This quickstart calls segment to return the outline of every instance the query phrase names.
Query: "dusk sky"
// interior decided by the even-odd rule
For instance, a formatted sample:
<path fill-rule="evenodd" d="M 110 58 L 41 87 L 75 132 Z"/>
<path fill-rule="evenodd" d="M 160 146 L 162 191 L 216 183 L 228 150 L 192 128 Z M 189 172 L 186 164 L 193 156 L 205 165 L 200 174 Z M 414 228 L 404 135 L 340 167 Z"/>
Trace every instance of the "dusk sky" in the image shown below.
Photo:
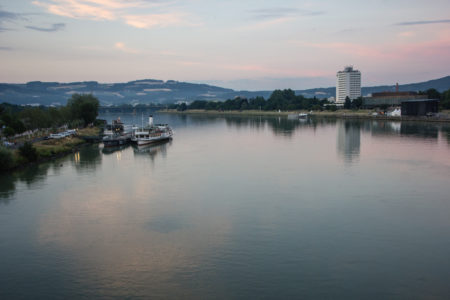
<path fill-rule="evenodd" d="M 351 0 L 267 1 L 165 0 L 62 0 L 10 1 L 0 1 L 0 82 L 21 83 L 34 80 L 67 82 L 76 81 L 123 82 L 147 78 L 209 83 L 236 89 L 269 90 L 276 88 L 302 89 L 315 87 L 334 86 L 336 73 L 346 65 L 352 65 L 362 72 L 362 86 L 418 82 L 450 75 L 450 1 L 380 0 L 369 1 Z"/>

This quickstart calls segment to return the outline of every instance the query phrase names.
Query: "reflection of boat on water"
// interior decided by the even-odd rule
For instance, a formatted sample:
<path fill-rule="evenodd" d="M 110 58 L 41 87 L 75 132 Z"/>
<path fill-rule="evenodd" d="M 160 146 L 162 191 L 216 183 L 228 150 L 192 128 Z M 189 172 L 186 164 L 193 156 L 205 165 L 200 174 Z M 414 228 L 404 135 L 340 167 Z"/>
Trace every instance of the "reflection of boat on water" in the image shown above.
<path fill-rule="evenodd" d="M 135 142 L 138 146 L 160 142 L 165 140 L 169 140 L 172 138 L 173 132 L 171 128 L 166 124 L 153 124 L 153 118 L 154 117 L 150 116 L 148 126 L 140 129 L 135 130 L 131 141 Z"/>
<path fill-rule="evenodd" d="M 133 147 L 134 153 L 139 154 L 149 154 L 153 156 L 160 152 L 165 152 L 167 147 L 167 146 L 171 144 L 171 140 L 165 139 L 167 140 L 164 140 L 145 145 L 133 145 Z"/>
<path fill-rule="evenodd" d="M 133 145 L 134 155 L 137 156 L 144 158 L 150 158 L 151 161 L 154 161 L 157 156 L 162 155 L 162 157 L 166 157 L 168 147 L 171 145 L 172 141 L 170 140 L 165 140 L 158 142 L 154 143 L 140 146 L 136 145 L 137 144 Z"/>
<path fill-rule="evenodd" d="M 132 136 L 132 127 L 129 125 L 125 125 L 121 122 L 120 117 L 118 119 L 113 121 L 111 125 L 106 125 L 106 129 L 104 133 L 103 141 L 104 147 L 112 147 L 124 145 L 128 144 L 131 140 Z"/>
<path fill-rule="evenodd" d="M 123 145 L 107 147 L 103 148 L 102 151 L 103 154 L 111 154 L 117 151 L 121 151 L 129 147 L 130 145 L 131 144 L 127 144 Z"/>

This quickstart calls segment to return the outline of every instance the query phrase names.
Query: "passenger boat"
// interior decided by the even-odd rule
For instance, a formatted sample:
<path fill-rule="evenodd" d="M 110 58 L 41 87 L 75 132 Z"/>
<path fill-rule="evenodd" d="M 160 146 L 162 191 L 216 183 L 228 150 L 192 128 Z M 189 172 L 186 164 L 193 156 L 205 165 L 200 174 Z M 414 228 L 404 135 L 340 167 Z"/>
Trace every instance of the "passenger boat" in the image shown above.
<path fill-rule="evenodd" d="M 111 125 L 107 125 L 104 132 L 103 143 L 105 147 L 113 147 L 125 145 L 131 142 L 132 135 L 133 131 L 130 125 L 125 125 L 121 122 L 120 117 L 118 119 L 113 121 Z"/>
<path fill-rule="evenodd" d="M 153 143 L 171 139 L 173 135 L 172 129 L 166 124 L 153 124 L 153 117 L 154 116 L 150 115 L 148 125 L 145 127 L 140 129 L 136 129 L 133 134 L 132 138 L 132 142 L 136 143 L 139 146 Z"/>

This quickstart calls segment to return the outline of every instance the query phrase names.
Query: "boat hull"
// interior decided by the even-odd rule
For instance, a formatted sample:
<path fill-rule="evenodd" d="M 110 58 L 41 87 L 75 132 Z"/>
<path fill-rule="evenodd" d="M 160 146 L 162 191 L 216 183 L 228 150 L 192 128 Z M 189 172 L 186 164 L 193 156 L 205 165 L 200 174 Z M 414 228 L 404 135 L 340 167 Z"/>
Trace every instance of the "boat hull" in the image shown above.
<path fill-rule="evenodd" d="M 169 136 L 166 136 L 168 137 L 162 137 L 147 139 L 138 139 L 137 138 L 136 143 L 138 146 L 152 144 L 152 143 L 156 143 L 171 139 L 173 137 Z"/>
<path fill-rule="evenodd" d="M 103 140 L 103 143 L 105 147 L 113 147 L 125 145 L 129 144 L 131 141 L 131 137 L 128 137 L 124 138 L 119 138 Z"/>

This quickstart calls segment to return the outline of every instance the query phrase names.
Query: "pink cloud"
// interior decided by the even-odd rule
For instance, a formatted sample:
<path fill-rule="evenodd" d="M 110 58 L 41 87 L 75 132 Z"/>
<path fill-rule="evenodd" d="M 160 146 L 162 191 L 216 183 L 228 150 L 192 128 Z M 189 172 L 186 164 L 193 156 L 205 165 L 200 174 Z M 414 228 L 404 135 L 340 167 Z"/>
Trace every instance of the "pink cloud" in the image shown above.
<path fill-rule="evenodd" d="M 303 42 L 293 41 L 292 43 L 299 45 L 299 46 L 323 49 L 338 51 L 343 54 L 354 55 L 363 57 L 382 58 L 386 58 L 391 57 L 391 54 L 382 51 L 376 47 L 372 46 L 365 46 L 360 44 L 352 43 L 337 42 L 317 43 Z"/>
<path fill-rule="evenodd" d="M 184 23 L 183 18 L 183 14 L 179 13 L 165 13 L 163 14 L 159 14 L 137 15 L 127 15 L 123 17 L 123 18 L 128 25 L 138 28 L 148 29 L 154 27 L 165 27 L 173 25 L 180 24 Z"/>
<path fill-rule="evenodd" d="M 56 0 L 52 3 L 35 1 L 31 2 L 35 5 L 43 7 L 47 9 L 51 13 L 61 16 L 72 18 L 84 18 L 98 20 L 112 20 L 116 19 L 115 13 L 110 9 L 104 7 L 100 7 L 88 4 L 86 2 L 73 0 Z"/>
<path fill-rule="evenodd" d="M 435 60 L 450 59 L 450 35 L 441 35 L 438 39 L 429 41 L 420 42 L 403 44 L 396 47 L 396 52 L 398 59 L 418 58 L 425 57 L 430 59 L 430 61 Z"/>
<path fill-rule="evenodd" d="M 146 8 L 163 7 L 168 3 L 160 2 L 152 2 L 141 0 L 129 1 L 107 0 L 43 0 L 41 1 L 37 0 L 32 2 L 35 5 L 46 8 L 50 13 L 61 16 L 78 19 L 105 20 L 123 20 L 126 24 L 134 27 L 147 29 L 155 27 L 167 27 L 181 24 L 186 25 L 197 25 L 185 21 L 185 13 L 173 12 L 142 14 L 138 15 L 130 13 L 130 8 Z"/>
<path fill-rule="evenodd" d="M 131 54 L 136 54 L 140 52 L 138 50 L 127 47 L 123 42 L 116 42 L 114 46 L 117 49 L 123 52 Z"/>

